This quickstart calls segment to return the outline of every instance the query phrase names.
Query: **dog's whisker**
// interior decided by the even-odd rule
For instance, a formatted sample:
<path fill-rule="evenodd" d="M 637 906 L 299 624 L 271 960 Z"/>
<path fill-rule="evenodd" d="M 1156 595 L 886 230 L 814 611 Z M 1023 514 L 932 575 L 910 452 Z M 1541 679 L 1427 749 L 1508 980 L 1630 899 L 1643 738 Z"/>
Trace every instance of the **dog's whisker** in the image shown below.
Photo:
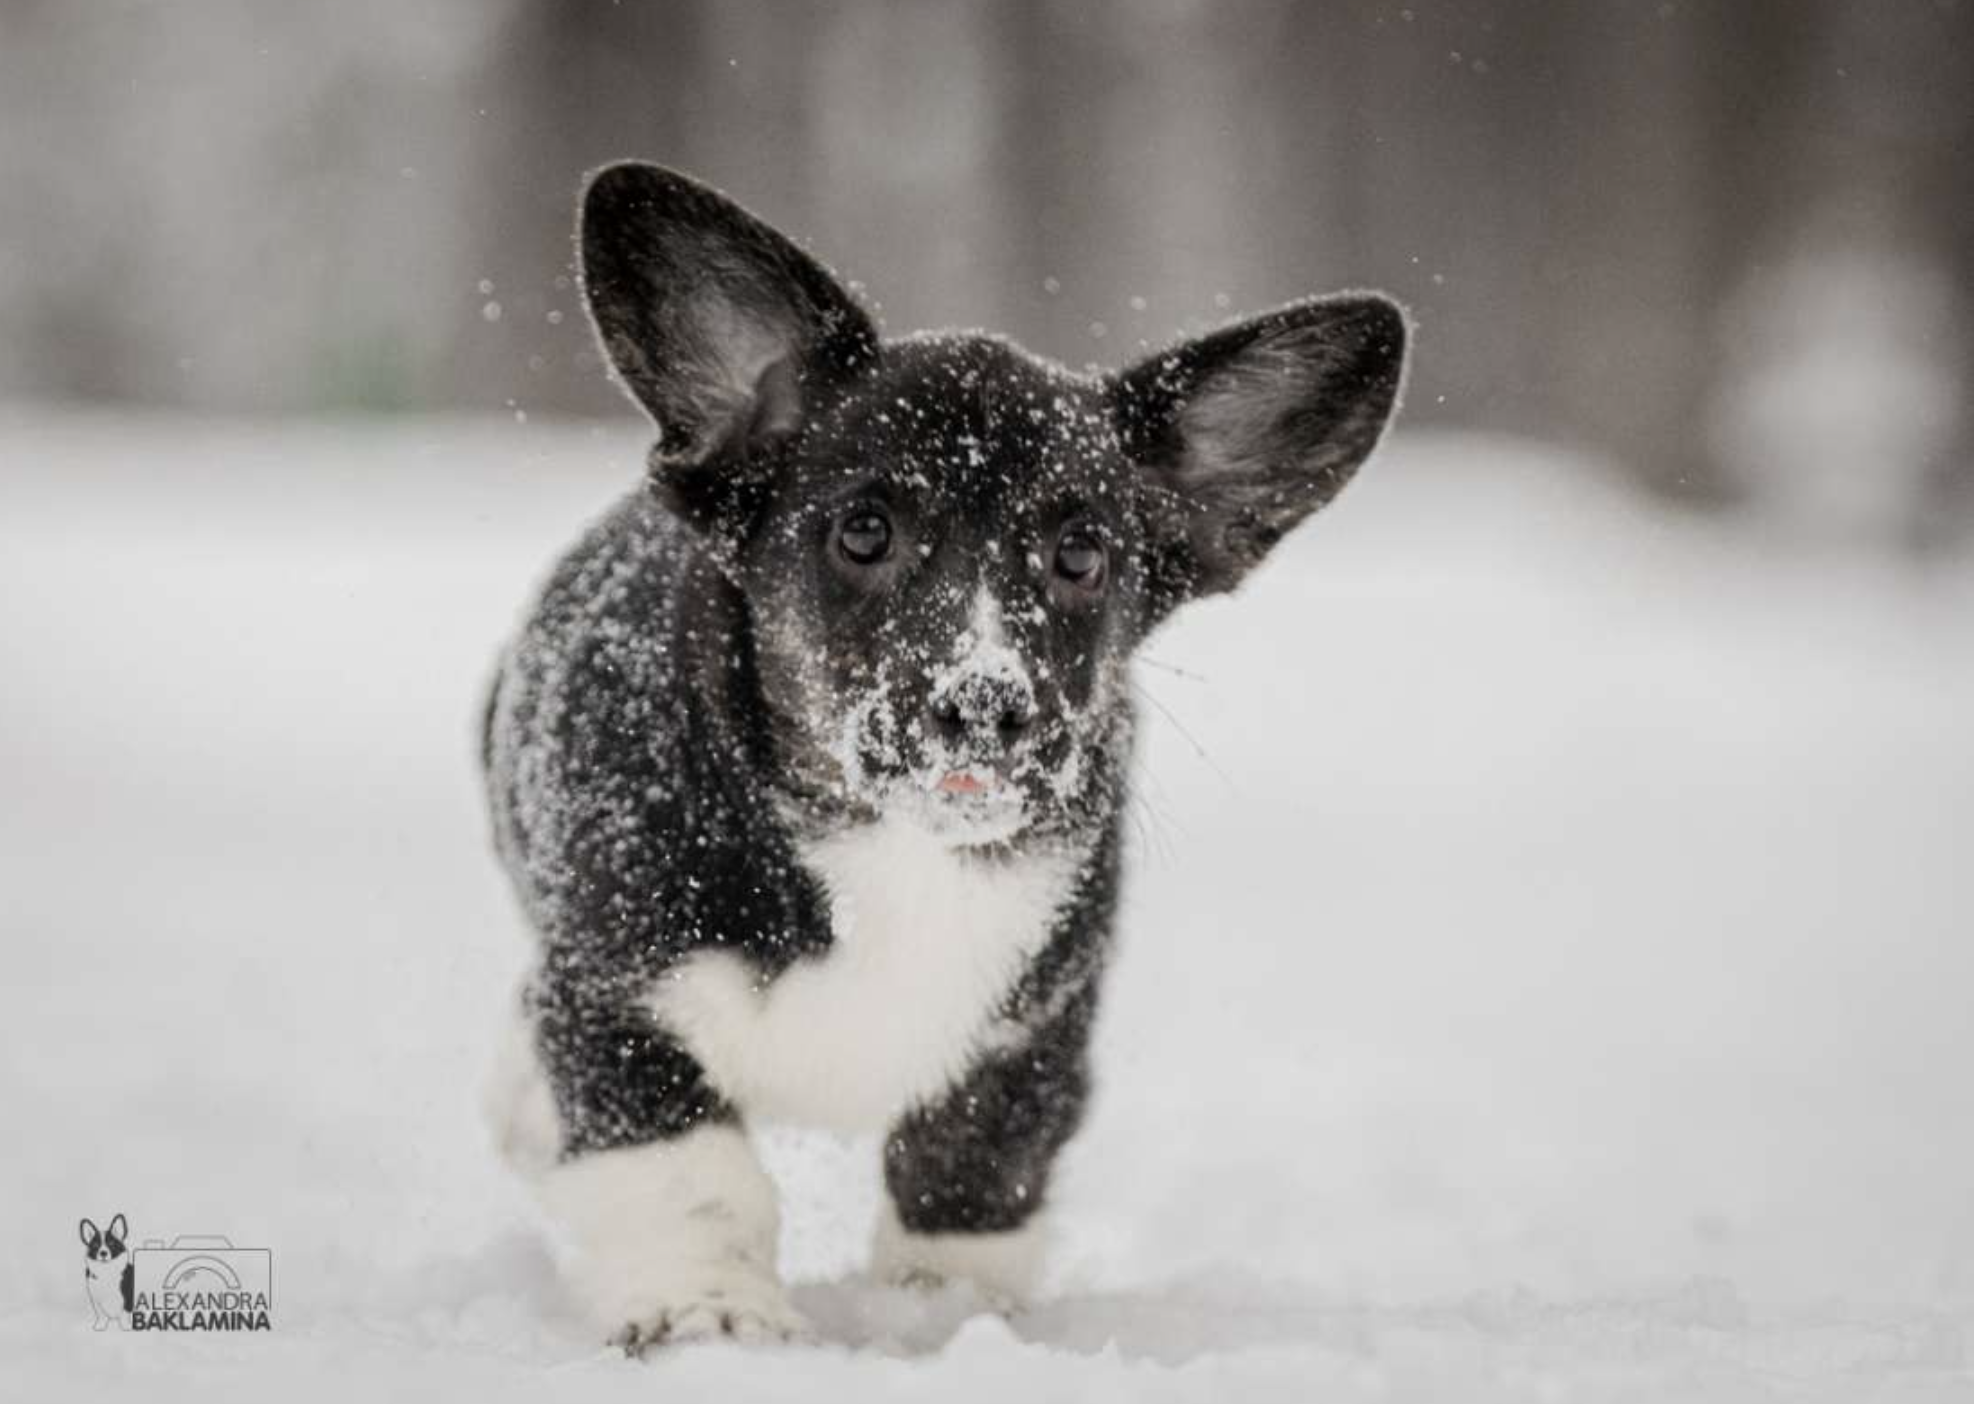
<path fill-rule="evenodd" d="M 1138 856 L 1142 858 L 1151 856 L 1153 835 L 1141 800 L 1134 796 L 1127 803 L 1126 813 L 1131 825 L 1132 835 Z"/>
<path fill-rule="evenodd" d="M 1129 789 L 1130 812 L 1142 835 L 1145 855 L 1170 860 L 1178 855 L 1173 843 L 1174 834 L 1184 834 L 1184 825 L 1155 798 L 1151 791 L 1162 791 L 1163 787 L 1142 760 L 1134 758 L 1131 764 L 1132 783 Z"/>
<path fill-rule="evenodd" d="M 1178 851 L 1172 840 L 1171 826 L 1162 812 L 1147 800 L 1139 799 L 1134 804 L 1134 817 L 1145 837 L 1145 855 L 1166 864 L 1176 859 Z"/>
<path fill-rule="evenodd" d="M 1204 746 L 1165 704 L 1153 694 L 1139 680 L 1131 679 L 1131 688 L 1151 704 L 1193 750 L 1198 757 L 1227 785 L 1230 791 L 1239 794 L 1239 788 L 1230 775 L 1213 759 Z"/>
<path fill-rule="evenodd" d="M 1170 664 L 1141 653 L 1136 656 L 1134 661 L 1171 675 L 1190 681 L 1206 684 L 1211 681 L 1204 675 L 1177 665 Z"/>

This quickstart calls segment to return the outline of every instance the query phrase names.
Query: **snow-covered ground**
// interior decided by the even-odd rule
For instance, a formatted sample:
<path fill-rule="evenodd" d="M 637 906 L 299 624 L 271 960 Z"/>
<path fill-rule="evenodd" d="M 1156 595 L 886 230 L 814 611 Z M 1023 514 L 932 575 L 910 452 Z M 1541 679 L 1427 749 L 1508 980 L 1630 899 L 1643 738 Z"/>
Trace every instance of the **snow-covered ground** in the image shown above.
<path fill-rule="evenodd" d="M 1497 440 L 1401 438 L 1237 600 L 1197 608 L 1151 646 L 1142 837 L 1099 1051 L 1102 1099 L 1065 1172 L 1052 1300 L 1014 1321 L 860 1285 L 853 1274 L 876 1191 L 870 1148 L 775 1132 L 767 1148 L 788 1193 L 787 1264 L 830 1344 L 811 1350 L 693 1349 L 634 1364 L 601 1350 L 560 1292 L 530 1208 L 483 1146 L 476 1088 L 525 941 L 487 850 L 473 764 L 473 709 L 495 645 L 550 553 L 637 468 L 637 430 L 506 423 L 262 426 L 0 413 L 0 1172 L 0 1391 L 6 1398 L 659 1397 L 1734 1399 L 1974 1399 L 1974 571 L 1795 550 L 1743 523 L 1678 519 L 1555 453 Z M 121 1212 L 138 1238 L 215 1232 L 274 1250 L 277 1330 L 269 1336 L 91 1334 L 75 1222 Z"/>

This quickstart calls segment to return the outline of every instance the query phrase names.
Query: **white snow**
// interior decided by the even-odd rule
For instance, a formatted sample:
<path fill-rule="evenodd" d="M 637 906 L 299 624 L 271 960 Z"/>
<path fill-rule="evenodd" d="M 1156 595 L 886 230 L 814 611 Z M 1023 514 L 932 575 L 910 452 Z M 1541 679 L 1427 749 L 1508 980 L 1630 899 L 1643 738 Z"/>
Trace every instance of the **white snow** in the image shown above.
<path fill-rule="evenodd" d="M 1680 519 L 1628 496 L 1592 466 L 1514 442 L 1404 436 L 1237 598 L 1196 608 L 1150 648 L 1139 845 L 1098 1054 L 1102 1098 L 1057 1187 L 1057 1251 L 1044 1304 L 1007 1322 L 955 1292 L 924 1299 L 854 1278 L 877 1209 L 872 1145 L 774 1134 L 764 1149 L 784 1188 L 783 1257 L 824 1346 L 754 1352 L 712 1345 L 632 1363 L 602 1349 L 555 1279 L 528 1197 L 487 1147 L 478 1101 L 526 945 L 489 851 L 474 769 L 476 706 L 498 642 L 550 554 L 638 468 L 637 429 L 419 421 L 351 427 L 226 424 L 0 412 L 0 1232 L 0 1390 L 8 1398 L 854 1398 L 1963 1399 L 1974 1397 L 1974 860 L 1974 570 L 1791 548 L 1749 523 Z M 274 1251 L 276 1332 L 264 1337 L 92 1334 L 75 1222 L 123 1212 L 136 1238 L 215 1232 Z"/>

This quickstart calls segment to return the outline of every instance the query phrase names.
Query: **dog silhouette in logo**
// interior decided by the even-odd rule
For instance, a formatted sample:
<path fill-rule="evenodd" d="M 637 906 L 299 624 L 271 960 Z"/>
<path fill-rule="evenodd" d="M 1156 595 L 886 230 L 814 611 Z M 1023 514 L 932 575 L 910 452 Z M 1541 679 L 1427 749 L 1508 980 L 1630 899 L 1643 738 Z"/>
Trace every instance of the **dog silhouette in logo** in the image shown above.
<path fill-rule="evenodd" d="M 85 1249 L 85 1288 L 95 1315 L 93 1330 L 104 1331 L 113 1321 L 121 1329 L 128 1329 L 133 1305 L 133 1264 L 127 1248 L 128 1230 L 124 1216 L 119 1213 L 113 1217 L 107 1229 L 101 1230 L 87 1217 L 80 1221 L 80 1236 Z"/>

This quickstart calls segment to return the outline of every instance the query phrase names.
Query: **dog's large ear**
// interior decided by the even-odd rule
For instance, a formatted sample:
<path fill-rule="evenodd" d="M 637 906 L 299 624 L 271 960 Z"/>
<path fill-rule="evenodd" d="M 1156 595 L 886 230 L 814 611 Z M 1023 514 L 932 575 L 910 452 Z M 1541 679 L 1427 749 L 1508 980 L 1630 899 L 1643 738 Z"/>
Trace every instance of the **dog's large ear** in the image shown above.
<path fill-rule="evenodd" d="M 1289 529 L 1332 499 L 1374 448 L 1397 402 L 1405 354 L 1406 322 L 1397 304 L 1377 294 L 1347 294 L 1299 302 L 1173 347 L 1119 374 L 1111 384 L 1113 411 L 1126 452 L 1149 477 L 1143 499 L 1151 505 L 1151 584 L 1160 613 L 1191 596 L 1231 590 Z"/>
<path fill-rule="evenodd" d="M 80 1221 L 79 1230 L 82 1243 L 93 1251 L 101 1241 L 101 1233 L 89 1218 L 84 1218 Z"/>
<path fill-rule="evenodd" d="M 764 486 L 766 448 L 798 429 L 818 393 L 875 362 L 879 339 L 870 318 L 824 267 L 776 231 L 720 194 L 680 174 L 649 164 L 629 162 L 606 167 L 590 178 L 578 223 L 582 282 L 601 345 L 618 377 L 658 426 L 660 438 L 650 457 L 654 480 L 673 509 L 701 526 L 719 526 L 747 516 Z"/>
<path fill-rule="evenodd" d="M 122 1214 L 118 1213 L 113 1218 L 107 1231 L 108 1237 L 120 1243 L 127 1242 L 128 1235 L 126 1219 Z"/>

